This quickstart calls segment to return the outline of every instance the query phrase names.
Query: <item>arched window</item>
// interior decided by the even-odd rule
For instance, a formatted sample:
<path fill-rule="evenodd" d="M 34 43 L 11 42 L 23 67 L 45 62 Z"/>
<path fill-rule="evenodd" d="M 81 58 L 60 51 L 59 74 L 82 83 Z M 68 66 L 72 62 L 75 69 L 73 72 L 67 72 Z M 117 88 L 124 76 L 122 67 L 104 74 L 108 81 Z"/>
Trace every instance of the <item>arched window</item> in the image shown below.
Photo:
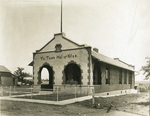
<path fill-rule="evenodd" d="M 42 83 L 40 84 L 44 85 L 49 84 L 49 73 L 47 68 L 43 68 L 41 71 L 41 79 Z"/>

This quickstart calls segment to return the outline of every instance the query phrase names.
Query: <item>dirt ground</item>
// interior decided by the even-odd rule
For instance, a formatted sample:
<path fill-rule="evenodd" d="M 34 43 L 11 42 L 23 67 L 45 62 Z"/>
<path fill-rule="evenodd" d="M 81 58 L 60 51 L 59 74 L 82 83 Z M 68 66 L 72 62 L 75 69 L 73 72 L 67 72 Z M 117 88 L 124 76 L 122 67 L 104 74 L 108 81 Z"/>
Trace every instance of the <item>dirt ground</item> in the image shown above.
<path fill-rule="evenodd" d="M 25 102 L 9 101 L 5 100 L 1 100 L 1 116 L 35 116 L 35 115 L 39 116 L 43 116 L 47 115 L 52 116 L 67 116 L 65 115 L 72 116 L 86 116 L 86 114 L 91 115 L 95 113 L 99 113 L 105 111 L 106 114 L 112 111 L 112 110 L 117 111 L 129 112 L 134 114 L 138 114 L 146 116 L 149 116 L 150 99 L 149 92 L 144 92 L 136 94 L 131 94 L 113 97 L 101 98 L 95 98 L 95 103 L 93 106 L 92 101 L 93 100 L 87 100 L 85 101 L 72 104 L 63 106 L 50 105 L 42 104 L 31 103 Z"/>

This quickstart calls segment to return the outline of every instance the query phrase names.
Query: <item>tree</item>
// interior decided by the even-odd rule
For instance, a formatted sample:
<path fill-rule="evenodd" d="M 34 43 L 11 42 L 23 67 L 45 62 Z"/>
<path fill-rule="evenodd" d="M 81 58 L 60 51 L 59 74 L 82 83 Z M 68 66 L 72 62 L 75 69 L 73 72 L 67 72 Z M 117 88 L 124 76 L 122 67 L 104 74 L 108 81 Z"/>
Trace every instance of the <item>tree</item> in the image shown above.
<path fill-rule="evenodd" d="M 24 68 L 18 67 L 17 68 L 17 69 L 14 73 L 14 74 L 18 79 L 18 81 L 23 82 L 24 77 L 31 77 L 32 75 L 28 73 L 24 72 L 23 73 Z"/>
<path fill-rule="evenodd" d="M 144 58 L 147 59 L 147 63 L 146 66 L 142 66 L 141 70 L 145 72 L 142 74 L 146 75 L 145 78 L 145 80 L 148 80 L 150 77 L 150 58 L 148 57 Z"/>

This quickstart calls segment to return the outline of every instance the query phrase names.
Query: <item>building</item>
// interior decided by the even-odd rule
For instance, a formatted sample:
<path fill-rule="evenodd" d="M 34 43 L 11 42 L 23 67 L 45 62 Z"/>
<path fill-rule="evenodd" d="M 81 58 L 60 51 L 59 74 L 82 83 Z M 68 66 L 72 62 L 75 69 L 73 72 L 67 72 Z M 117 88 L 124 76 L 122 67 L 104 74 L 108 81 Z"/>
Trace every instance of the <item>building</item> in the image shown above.
<path fill-rule="evenodd" d="M 13 86 L 17 85 L 17 80 L 12 74 L 10 71 L 11 70 L 9 70 L 4 66 L 0 65 L 0 86 Z"/>
<path fill-rule="evenodd" d="M 59 87 L 59 91 L 66 92 L 74 92 L 74 87 L 76 87 L 76 91 L 81 90 L 79 91 L 83 93 L 90 92 L 94 88 L 96 93 L 111 91 L 120 90 L 133 89 L 134 87 L 135 81 L 134 70 L 134 66 L 128 64 L 116 58 L 113 59 L 98 53 L 98 49 L 94 48 L 93 50 L 92 47 L 85 45 L 80 45 L 66 38 L 64 33 L 57 33 L 59 34 L 54 34 L 54 38 L 44 46 L 40 49 L 33 53 L 33 61 L 28 65 L 33 66 L 34 86 L 34 91 L 40 91 L 44 88 L 52 89 L 54 91 L 58 90 L 55 88 Z M 47 69 L 49 73 L 49 83 L 46 85 L 42 85 L 41 82 L 41 72 L 43 68 L 47 68 Z"/>

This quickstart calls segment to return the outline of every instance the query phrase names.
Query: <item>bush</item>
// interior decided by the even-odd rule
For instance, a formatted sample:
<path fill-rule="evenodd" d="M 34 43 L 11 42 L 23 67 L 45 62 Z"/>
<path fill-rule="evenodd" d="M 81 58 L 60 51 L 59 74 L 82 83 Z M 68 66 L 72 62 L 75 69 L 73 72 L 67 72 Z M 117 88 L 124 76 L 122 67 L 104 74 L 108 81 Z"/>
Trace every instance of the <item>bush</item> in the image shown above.
<path fill-rule="evenodd" d="M 144 87 L 140 87 L 139 90 L 141 92 L 147 92 L 148 90 L 148 88 Z"/>

